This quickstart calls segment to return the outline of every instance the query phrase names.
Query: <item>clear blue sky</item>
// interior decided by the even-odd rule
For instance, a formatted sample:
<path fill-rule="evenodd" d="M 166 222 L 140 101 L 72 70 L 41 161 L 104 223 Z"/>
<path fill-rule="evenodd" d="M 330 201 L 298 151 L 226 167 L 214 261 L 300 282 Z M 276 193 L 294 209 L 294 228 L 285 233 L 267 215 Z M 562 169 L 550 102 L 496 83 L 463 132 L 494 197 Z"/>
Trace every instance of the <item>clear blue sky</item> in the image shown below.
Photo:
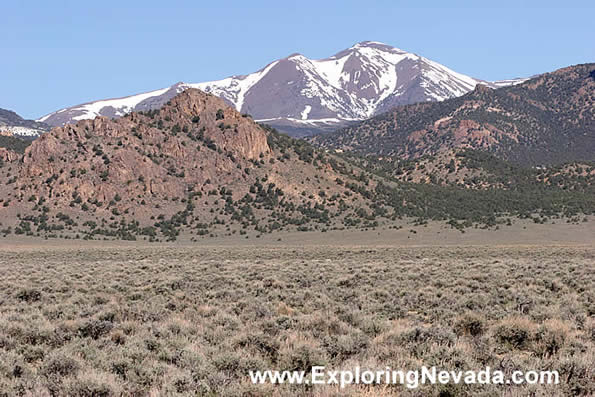
<path fill-rule="evenodd" d="M 164 87 L 179 81 L 200 82 L 256 71 L 272 60 L 297 52 L 312 58 L 324 58 L 363 40 L 380 41 L 433 59 L 459 72 L 483 79 L 492 80 L 532 75 L 572 64 L 595 61 L 594 1 L 500 1 L 496 2 L 418 1 L 267 1 L 174 1 L 64 1 L 23 1 L 6 1 L 2 4 L 0 30 L 0 107 L 11 109 L 28 118 L 36 118 L 60 108 L 92 100 L 127 95 Z M 498 4 L 498 8 L 478 7 L 478 3 Z M 411 6 L 423 2 L 424 8 Z"/>

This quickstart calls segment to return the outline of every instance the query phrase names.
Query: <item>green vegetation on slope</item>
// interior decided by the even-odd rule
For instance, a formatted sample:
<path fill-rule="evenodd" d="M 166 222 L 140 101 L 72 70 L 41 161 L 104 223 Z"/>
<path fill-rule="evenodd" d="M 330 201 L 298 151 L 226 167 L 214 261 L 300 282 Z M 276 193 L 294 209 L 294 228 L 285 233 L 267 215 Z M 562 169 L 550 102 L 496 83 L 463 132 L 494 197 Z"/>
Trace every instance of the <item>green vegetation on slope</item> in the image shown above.
<path fill-rule="evenodd" d="M 0 147 L 3 148 L 14 151 L 21 154 L 24 153 L 25 150 L 32 142 L 10 136 L 4 136 L 0 135 Z"/>
<path fill-rule="evenodd" d="M 378 209 L 390 207 L 392 211 L 386 212 L 393 217 L 413 217 L 422 222 L 430 219 L 447 221 L 452 225 L 461 229 L 476 224 L 491 226 L 507 222 L 509 217 L 532 218 L 537 222 L 544 223 L 550 218 L 567 217 L 576 217 L 581 214 L 593 214 L 595 210 L 595 176 L 593 165 L 585 164 L 565 165 L 548 169 L 535 169 L 519 167 L 501 160 L 488 153 L 469 150 L 456 152 L 456 156 L 461 166 L 471 170 L 480 168 L 483 172 L 467 181 L 483 188 L 471 188 L 451 183 L 414 183 L 405 181 L 398 177 L 408 170 L 413 170 L 422 159 L 397 162 L 370 156 L 365 158 L 350 154 L 342 156 L 349 162 L 380 178 L 374 189 L 367 190 L 368 195 Z M 366 189 L 365 185 L 352 185 L 352 189 L 363 193 Z M 444 169 L 448 169 L 451 164 L 444 164 Z M 570 166 L 571 172 L 566 172 Z"/>

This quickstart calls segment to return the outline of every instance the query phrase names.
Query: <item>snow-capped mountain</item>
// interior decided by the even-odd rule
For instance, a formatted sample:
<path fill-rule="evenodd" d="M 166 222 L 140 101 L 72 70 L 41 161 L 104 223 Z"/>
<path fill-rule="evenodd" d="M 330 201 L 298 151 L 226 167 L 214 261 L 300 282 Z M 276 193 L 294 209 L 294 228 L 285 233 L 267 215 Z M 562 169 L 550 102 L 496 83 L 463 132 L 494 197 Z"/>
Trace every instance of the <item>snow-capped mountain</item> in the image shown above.
<path fill-rule="evenodd" d="M 241 112 L 251 114 L 254 118 L 298 135 L 306 135 L 324 129 L 330 129 L 352 121 L 365 119 L 394 106 L 426 101 L 440 101 L 462 95 L 472 90 L 480 83 L 496 88 L 521 82 L 525 79 L 506 80 L 499 82 L 486 82 L 455 72 L 440 64 L 418 55 L 376 42 L 361 42 L 326 59 L 312 60 L 299 54 L 275 61 L 255 73 L 230 77 L 222 80 L 200 83 L 179 83 L 163 89 L 123 98 L 98 101 L 72 107 L 46 115 L 38 120 L 53 125 L 60 125 L 82 119 L 93 118 L 99 115 L 117 117 L 133 110 L 144 110 L 161 106 L 178 93 L 187 88 L 197 88 L 222 98 Z"/>
<path fill-rule="evenodd" d="M 16 113 L 10 110 L 0 109 L 0 135 L 9 135 L 29 139 L 34 139 L 50 129 L 49 125 L 31 120 L 25 120 Z"/>

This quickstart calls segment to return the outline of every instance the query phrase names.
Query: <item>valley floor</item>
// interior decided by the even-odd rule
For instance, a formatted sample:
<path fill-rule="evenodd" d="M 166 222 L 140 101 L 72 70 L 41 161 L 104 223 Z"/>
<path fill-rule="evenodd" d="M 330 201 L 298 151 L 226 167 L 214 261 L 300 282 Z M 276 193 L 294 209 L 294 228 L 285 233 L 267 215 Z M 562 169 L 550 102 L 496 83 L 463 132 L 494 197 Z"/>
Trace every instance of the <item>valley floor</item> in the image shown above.
<path fill-rule="evenodd" d="M 474 228 L 466 228 L 463 233 L 442 222 L 430 222 L 425 225 L 415 225 L 410 221 L 404 221 L 371 229 L 362 230 L 356 228 L 323 232 L 278 231 L 273 233 L 260 234 L 253 231 L 247 235 L 222 235 L 217 237 L 180 235 L 176 242 L 160 242 L 150 243 L 145 240 L 134 241 L 110 240 L 91 240 L 52 238 L 47 239 L 18 235 L 0 236 L 0 250 L 31 249 L 49 248 L 53 249 L 88 248 L 165 247 L 215 247 L 220 246 L 251 247 L 354 246 L 462 246 L 485 245 L 595 245 L 595 216 L 584 216 L 585 221 L 570 223 L 563 219 L 557 219 L 555 224 L 537 224 L 530 220 L 515 219 L 511 226 L 502 225 L 488 229 Z"/>
<path fill-rule="evenodd" d="M 315 395 L 319 396 L 460 395 L 593 395 L 595 391 L 595 222 L 576 224 L 541 225 L 520 223 L 493 231 L 469 229 L 464 233 L 435 224 L 401 229 L 315 233 L 279 233 L 258 238 L 209 239 L 196 244 L 185 240 L 168 244 L 108 241 L 44 240 L 10 237 L 0 240 L 0 395 L 193 395 L 258 396 Z M 314 365 L 324 365 L 330 370 L 361 368 L 414 370 L 435 365 L 445 370 L 496 369 L 508 374 L 515 370 L 559 370 L 560 385 L 424 385 L 415 390 L 400 386 L 326 386 L 252 385 L 247 371 L 308 369 Z"/>

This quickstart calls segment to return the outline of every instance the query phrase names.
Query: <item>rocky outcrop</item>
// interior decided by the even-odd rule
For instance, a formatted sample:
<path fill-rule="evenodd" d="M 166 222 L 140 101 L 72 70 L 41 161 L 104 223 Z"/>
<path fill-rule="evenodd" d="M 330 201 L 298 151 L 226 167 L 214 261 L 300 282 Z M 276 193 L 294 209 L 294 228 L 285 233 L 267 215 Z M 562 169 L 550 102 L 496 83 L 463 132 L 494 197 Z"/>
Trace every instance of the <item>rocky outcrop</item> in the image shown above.
<path fill-rule="evenodd" d="M 177 96 L 171 101 L 171 105 L 164 108 L 165 117 L 169 117 L 180 124 L 186 122 L 186 115 L 198 116 L 200 120 L 196 122 L 206 127 L 205 132 L 206 136 L 211 139 L 222 149 L 249 159 L 255 159 L 270 152 L 266 138 L 266 133 L 255 123 L 249 117 L 245 117 L 228 105 L 221 99 L 210 94 L 207 94 L 195 89 L 190 89 Z"/>
<path fill-rule="evenodd" d="M 4 148 L 0 147 L 0 160 L 4 162 L 12 162 L 18 160 L 21 156 L 21 155 L 11 150 Z"/>

